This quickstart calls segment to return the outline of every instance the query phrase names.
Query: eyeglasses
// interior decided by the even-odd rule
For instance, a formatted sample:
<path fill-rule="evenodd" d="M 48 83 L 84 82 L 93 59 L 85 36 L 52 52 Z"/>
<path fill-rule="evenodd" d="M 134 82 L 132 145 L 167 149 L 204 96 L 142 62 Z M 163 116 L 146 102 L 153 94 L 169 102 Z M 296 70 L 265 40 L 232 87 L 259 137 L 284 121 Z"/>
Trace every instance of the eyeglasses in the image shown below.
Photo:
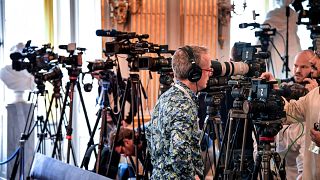
<path fill-rule="evenodd" d="M 206 71 L 212 73 L 213 73 L 213 69 L 211 68 L 207 69 L 202 69 L 200 70 Z"/>

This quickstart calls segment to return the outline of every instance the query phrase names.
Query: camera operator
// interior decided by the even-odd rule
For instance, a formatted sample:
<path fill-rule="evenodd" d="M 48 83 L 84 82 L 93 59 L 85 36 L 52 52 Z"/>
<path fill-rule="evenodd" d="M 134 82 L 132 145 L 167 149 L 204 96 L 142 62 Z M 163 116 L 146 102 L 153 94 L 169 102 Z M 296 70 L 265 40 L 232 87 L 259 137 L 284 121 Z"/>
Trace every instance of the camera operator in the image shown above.
<path fill-rule="evenodd" d="M 309 50 L 304 50 L 300 52 L 295 56 L 293 71 L 294 76 L 290 78 L 286 79 L 282 79 L 281 82 L 280 87 L 284 88 L 282 89 L 289 88 L 297 90 L 297 94 L 294 90 L 292 93 L 288 94 L 288 97 L 284 97 L 289 101 L 291 99 L 299 99 L 300 97 L 305 95 L 305 91 L 309 91 L 318 86 L 317 80 L 316 79 L 312 79 L 314 75 L 311 74 L 313 74 L 317 75 L 311 71 L 311 64 L 309 61 L 313 59 L 315 57 L 315 53 L 313 51 Z M 302 90 L 298 91 L 300 88 Z"/>
<path fill-rule="evenodd" d="M 207 48 L 198 46 L 184 46 L 176 50 L 172 58 L 172 67 L 175 79 L 175 84 L 168 90 L 160 96 L 153 111 L 150 123 L 147 128 L 146 135 L 148 142 L 148 148 L 150 148 L 151 160 L 153 167 L 152 175 L 151 179 L 198 179 L 203 177 L 204 166 L 201 157 L 199 144 L 201 132 L 197 120 L 198 109 L 197 98 L 197 92 L 205 88 L 210 75 L 212 74 L 211 63 L 209 53 Z"/>
<path fill-rule="evenodd" d="M 286 153 L 286 173 L 287 179 L 301 179 L 303 170 L 303 154 L 305 149 L 304 142 L 304 133 L 298 140 L 296 136 L 300 134 L 304 131 L 300 123 L 294 123 L 290 125 L 283 125 L 283 127 L 276 137 L 277 146 L 277 150 L 283 158 Z M 309 90 L 304 87 L 307 86 L 311 89 L 312 87 L 305 83 L 311 81 L 309 77 L 311 73 L 311 65 L 309 61 L 314 55 L 313 51 L 309 50 L 303 50 L 296 55 L 294 61 L 293 72 L 294 76 L 290 78 L 281 80 L 280 89 L 284 89 L 284 92 L 288 91 L 292 93 L 283 94 L 288 102 L 292 99 L 298 100 L 301 97 L 305 95 Z M 294 144 L 291 143 L 297 140 Z"/>
<path fill-rule="evenodd" d="M 117 153 L 122 154 L 126 156 L 134 156 L 136 155 L 135 150 L 134 139 L 133 135 L 138 141 L 137 145 L 138 149 L 138 158 L 139 160 L 149 173 L 151 173 L 152 169 L 152 166 L 150 161 L 150 157 L 148 153 L 145 157 L 144 152 L 146 152 L 146 146 L 145 135 L 141 133 L 140 137 L 139 134 L 134 132 L 132 129 L 126 128 L 121 127 L 119 131 L 118 137 L 116 141 L 115 138 L 116 134 L 116 130 L 115 130 L 110 133 L 109 143 L 114 145 L 114 149 Z M 123 177 L 119 179 L 123 179 L 126 177 Z"/>
<path fill-rule="evenodd" d="M 287 118 L 286 118 L 284 123 L 289 124 L 305 121 L 305 129 L 307 133 L 303 139 L 306 148 L 304 152 L 303 169 L 302 179 L 320 179 L 320 163 L 319 165 L 320 158 L 319 151 L 313 143 L 314 141 L 320 147 L 320 132 L 315 129 L 315 123 L 320 121 L 319 114 L 320 100 L 319 87 L 315 87 L 317 88 L 312 89 L 308 94 L 302 97 L 297 100 L 290 100 L 290 102 L 286 101 L 285 107 L 284 107 L 287 114 Z M 320 74 L 320 58 L 315 55 L 308 59 L 311 64 L 312 70 L 311 68 L 312 77 L 316 77 L 316 74 Z M 271 73 L 268 72 L 261 75 L 262 78 L 266 78 L 268 80 L 275 80 Z M 315 86 L 316 82 L 317 83 L 315 79 L 308 80 L 310 87 Z"/>

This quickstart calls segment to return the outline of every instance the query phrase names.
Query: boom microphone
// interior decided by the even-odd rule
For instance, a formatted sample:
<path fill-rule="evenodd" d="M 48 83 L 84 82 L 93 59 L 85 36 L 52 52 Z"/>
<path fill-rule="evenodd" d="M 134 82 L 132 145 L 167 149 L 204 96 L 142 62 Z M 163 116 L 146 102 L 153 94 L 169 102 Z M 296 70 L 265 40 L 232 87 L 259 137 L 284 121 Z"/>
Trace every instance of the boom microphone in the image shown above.
<path fill-rule="evenodd" d="M 96 30 L 96 36 L 112 37 L 116 36 L 120 34 L 123 34 L 123 32 L 115 30 L 116 29 L 111 29 L 113 30 Z"/>

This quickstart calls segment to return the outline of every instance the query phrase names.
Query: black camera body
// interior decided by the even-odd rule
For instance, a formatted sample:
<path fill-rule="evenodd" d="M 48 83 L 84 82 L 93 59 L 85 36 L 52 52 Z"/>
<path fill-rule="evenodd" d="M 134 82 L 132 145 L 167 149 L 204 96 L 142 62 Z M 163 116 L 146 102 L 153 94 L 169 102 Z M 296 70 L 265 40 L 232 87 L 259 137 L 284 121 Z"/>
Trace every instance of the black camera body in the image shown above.
<path fill-rule="evenodd" d="M 308 0 L 309 4 L 308 5 L 309 9 L 305 10 L 302 5 L 303 0 L 294 0 L 291 5 L 294 7 L 295 11 L 299 13 L 297 23 L 298 25 L 302 24 L 307 26 L 307 29 L 311 31 L 311 35 L 310 36 L 313 41 L 313 45 L 312 49 L 317 52 L 316 53 L 320 58 L 320 25 L 319 27 L 320 21 L 319 15 L 320 13 L 320 2 L 317 0 Z M 302 19 L 308 19 L 308 21 L 304 22 L 303 23 Z"/>
<path fill-rule="evenodd" d="M 286 114 L 284 110 L 284 102 L 281 96 L 273 89 L 273 84 L 277 82 L 266 81 L 265 79 L 255 78 L 257 79 L 252 79 L 252 85 L 250 94 L 248 98 L 244 103 L 243 108 L 244 112 L 248 114 L 249 117 L 256 126 L 259 135 L 265 137 L 273 137 L 281 130 L 282 126 L 282 121 L 281 119 L 286 117 Z"/>
<path fill-rule="evenodd" d="M 93 62 L 89 62 L 87 68 L 88 66 L 89 72 L 90 72 L 102 70 L 112 70 L 117 64 L 116 65 L 115 61 L 108 57 L 105 61 L 103 60 L 96 60 Z"/>
<path fill-rule="evenodd" d="M 25 48 L 23 49 L 22 53 L 19 52 L 15 52 L 10 54 L 10 58 L 12 59 L 12 68 L 17 71 L 25 70 L 26 69 L 29 73 L 34 74 L 42 70 L 49 70 L 55 65 L 49 61 L 59 58 L 58 57 L 58 55 L 53 52 L 50 44 L 44 44 L 42 48 L 38 49 L 34 46 L 30 46 L 31 40 L 29 40 L 26 44 Z"/>
<path fill-rule="evenodd" d="M 128 55 L 127 59 L 129 68 L 131 72 L 136 72 L 140 70 L 149 70 L 154 72 L 156 71 L 161 74 L 169 72 L 169 75 L 172 71 L 171 62 L 171 57 L 165 57 L 161 55 L 165 53 L 173 55 L 174 51 L 168 49 L 168 45 L 160 45 L 149 42 L 144 39 L 150 38 L 148 34 L 139 35 L 134 32 L 124 32 L 113 30 L 97 30 L 96 32 L 97 36 L 113 37 L 113 41 L 105 43 L 105 47 L 104 52 L 107 57 L 109 57 L 118 54 L 124 54 Z M 142 56 L 147 53 L 153 53 L 158 55 L 154 57 L 152 56 Z M 108 67 L 111 68 L 111 63 L 110 63 Z M 134 38 L 136 40 L 134 43 Z"/>
<path fill-rule="evenodd" d="M 12 60 L 12 68 L 17 71 L 26 70 L 34 76 L 34 80 L 40 93 L 44 94 L 45 87 L 44 82 L 53 80 L 62 79 L 63 75 L 57 63 L 51 61 L 58 58 L 58 55 L 52 51 L 52 48 L 50 44 L 44 44 L 42 48 L 38 49 L 34 46 L 30 46 L 31 40 L 26 43 L 24 50 L 23 48 L 22 53 L 18 52 L 10 53 L 10 57 Z"/>
<path fill-rule="evenodd" d="M 87 49 L 85 48 L 76 47 L 76 43 L 70 43 L 67 45 L 59 45 L 59 48 L 62 49 L 66 50 L 69 54 L 68 56 L 59 56 L 58 61 L 61 65 L 62 63 L 62 67 L 65 67 L 68 71 L 69 78 L 70 77 L 76 77 L 81 73 L 82 65 L 82 58 L 83 52 Z"/>

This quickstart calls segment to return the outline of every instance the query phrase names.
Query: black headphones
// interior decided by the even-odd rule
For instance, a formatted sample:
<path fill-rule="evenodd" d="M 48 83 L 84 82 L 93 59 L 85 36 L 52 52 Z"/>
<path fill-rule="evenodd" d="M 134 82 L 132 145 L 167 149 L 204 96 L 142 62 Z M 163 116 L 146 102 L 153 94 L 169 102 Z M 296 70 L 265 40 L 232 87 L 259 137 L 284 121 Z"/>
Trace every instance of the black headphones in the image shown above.
<path fill-rule="evenodd" d="M 190 62 L 192 66 L 191 67 L 188 71 L 188 80 L 192 82 L 196 82 L 200 80 L 202 75 L 202 69 L 197 65 L 195 61 L 195 57 L 191 47 L 189 46 L 179 48 L 182 50 L 187 54 L 189 62 Z"/>
<path fill-rule="evenodd" d="M 85 72 L 84 74 L 83 72 L 82 77 L 82 81 L 83 87 L 86 93 L 87 92 L 91 92 L 91 91 L 93 87 L 93 79 L 94 79 L 92 75 L 90 76 L 92 76 L 92 80 L 91 83 L 84 83 Z"/>

